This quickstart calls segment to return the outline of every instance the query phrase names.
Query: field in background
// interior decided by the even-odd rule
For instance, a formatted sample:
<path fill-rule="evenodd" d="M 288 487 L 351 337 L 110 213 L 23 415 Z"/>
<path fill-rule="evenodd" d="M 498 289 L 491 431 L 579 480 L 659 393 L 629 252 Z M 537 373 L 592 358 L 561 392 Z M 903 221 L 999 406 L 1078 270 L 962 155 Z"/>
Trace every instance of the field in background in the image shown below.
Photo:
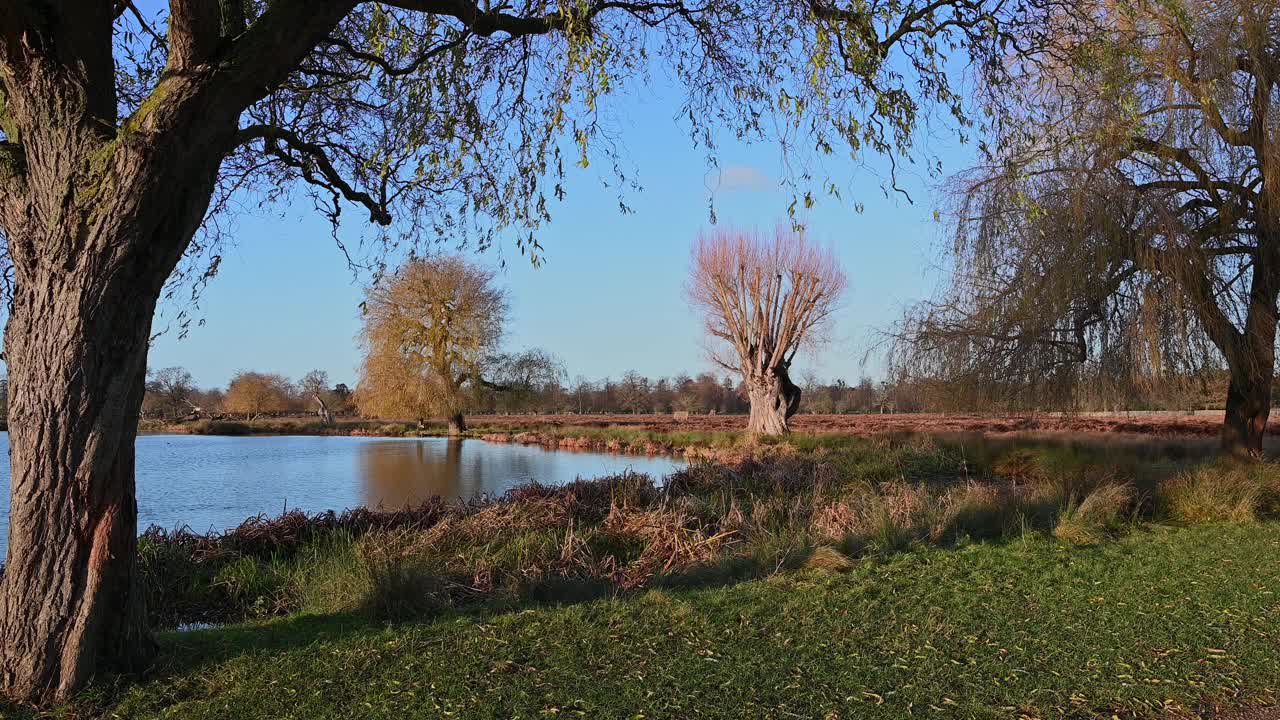
<path fill-rule="evenodd" d="M 1200 411 L 1195 414 L 1160 412 L 1005 414 L 937 414 L 931 413 L 844 415 L 800 414 L 791 419 L 791 428 L 797 433 L 827 433 L 862 436 L 896 433 L 952 434 L 957 433 L 1012 434 L 1069 433 L 1154 436 L 1176 438 L 1217 438 L 1223 417 L 1220 411 Z M 748 419 L 743 415 L 691 415 L 685 418 L 669 414 L 524 414 L 516 415 L 471 415 L 466 419 L 473 434 L 580 428 L 626 428 L 658 433 L 723 433 L 744 431 Z M 313 414 L 285 417 L 264 417 L 245 423 L 242 418 L 229 417 L 224 420 L 171 423 L 143 421 L 142 432 L 166 432 L 208 434 L 388 434 L 390 428 L 396 436 L 417 424 L 383 419 L 339 418 L 333 426 L 323 426 Z M 441 420 L 424 428 L 429 434 L 446 428 Z M 1280 436 L 1280 429 L 1274 422 L 1267 429 L 1272 436 Z"/>
<path fill-rule="evenodd" d="M 997 415 L 975 414 L 896 414 L 832 415 L 802 414 L 791 418 L 791 427 L 795 432 L 861 435 L 907 432 L 938 433 L 980 432 L 985 433 L 1043 432 L 1094 433 L 1132 433 L 1148 435 L 1209 437 L 1218 435 L 1222 419 L 1221 413 L 1212 411 L 1195 415 L 1142 413 L 1022 414 Z M 533 427 L 632 427 L 658 432 L 711 432 L 740 431 L 745 429 L 747 418 L 740 415 L 692 415 L 684 419 L 668 415 L 629 415 L 559 414 L 555 415 L 477 415 L 469 419 L 471 426 L 515 429 Z M 1272 434 L 1280 433 L 1273 424 L 1269 429 Z"/>

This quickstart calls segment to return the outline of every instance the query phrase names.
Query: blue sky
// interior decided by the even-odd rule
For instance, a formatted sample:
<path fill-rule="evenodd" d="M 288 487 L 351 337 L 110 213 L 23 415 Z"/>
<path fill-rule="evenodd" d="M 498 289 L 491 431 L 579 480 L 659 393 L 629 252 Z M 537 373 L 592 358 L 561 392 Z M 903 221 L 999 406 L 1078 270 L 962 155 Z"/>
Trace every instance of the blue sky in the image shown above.
<path fill-rule="evenodd" d="M 498 280 L 509 290 L 513 309 L 506 345 L 513 349 L 540 346 L 561 357 L 571 377 L 617 377 L 630 369 L 654 377 L 707 369 L 700 323 L 683 296 L 690 243 L 708 224 L 709 188 L 714 187 L 719 224 L 769 229 L 785 219 L 789 197 L 776 184 L 783 173 L 776 145 L 721 142 L 721 175 L 707 169 L 704 150 L 691 146 L 686 129 L 674 121 L 681 97 L 671 88 L 647 88 L 613 99 L 627 158 L 634 166 L 643 189 L 626 196 L 634 214 L 620 214 L 615 191 L 602 187 L 595 169 L 570 171 L 567 200 L 552 206 L 553 221 L 538 233 L 545 263 L 535 269 L 511 244 L 478 257 L 496 265 L 501 252 L 508 261 Z M 334 382 L 354 383 L 358 362 L 359 303 L 366 278 L 353 277 L 326 224 L 304 199 L 237 220 L 236 240 L 224 251 L 220 272 L 203 294 L 197 317 L 204 321 L 182 338 L 172 329 L 155 339 L 149 367 L 185 366 L 202 386 L 224 386 L 238 368 L 277 372 L 296 379 L 312 368 L 325 369 Z M 799 376 L 855 379 L 880 374 L 879 362 L 862 363 L 866 350 L 909 304 L 932 295 L 939 283 L 943 228 L 933 220 L 935 180 L 909 168 L 900 183 L 916 201 L 912 205 L 900 196 L 886 197 L 881 186 L 888 162 L 864 157 L 865 167 L 848 160 L 824 161 L 833 178 L 851 180 L 855 194 L 841 202 L 825 197 L 803 217 L 810 237 L 833 248 L 844 265 L 850 288 L 836 322 L 836 339 L 819 354 L 797 361 Z M 963 169 L 972 153 L 943 130 L 929 138 L 929 149 L 941 157 L 946 173 Z M 163 329 L 180 307 L 171 303 L 162 306 L 155 329 Z M 853 201 L 864 203 L 863 213 L 854 212 Z M 359 228 L 346 228 L 343 235 L 355 236 Z"/>

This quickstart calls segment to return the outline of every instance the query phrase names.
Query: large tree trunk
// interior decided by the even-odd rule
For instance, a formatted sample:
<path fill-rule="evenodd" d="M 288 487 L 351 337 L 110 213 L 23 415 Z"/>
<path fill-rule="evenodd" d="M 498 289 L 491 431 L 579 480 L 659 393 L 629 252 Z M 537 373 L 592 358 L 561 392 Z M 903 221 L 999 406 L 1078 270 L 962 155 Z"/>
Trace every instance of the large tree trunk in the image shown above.
<path fill-rule="evenodd" d="M 10 416 L 11 512 L 7 563 L 0 589 L 0 682 L 10 695 L 43 701 L 64 698 L 98 674 L 142 669 L 156 649 L 147 628 L 143 594 L 135 572 L 137 515 L 134 487 L 134 443 L 143 393 L 147 347 L 155 301 L 145 283 L 124 283 L 41 268 L 19 285 L 4 339 L 13 388 Z"/>
<path fill-rule="evenodd" d="M 748 432 L 755 435 L 781 435 L 789 432 L 788 420 L 798 409 L 801 391 L 790 380 L 786 369 L 778 368 L 749 378 L 746 383 L 750 405 Z"/>
<path fill-rule="evenodd" d="M 75 83 L 67 83 L 67 97 L 32 95 L 11 103 L 11 110 L 25 121 L 30 172 L 22 179 L 21 194 L 0 197 L 7 246 L 14 268 L 14 297 L 5 335 L 5 354 L 13 387 L 10 415 L 11 506 L 7 565 L 0 586 L 0 692 L 14 699 L 43 703 L 65 699 L 94 678 L 142 668 L 154 654 L 136 569 L 137 519 L 134 478 L 134 445 L 143 394 L 151 322 L 162 287 L 195 233 L 208 206 L 221 154 L 209 149 L 217 118 L 194 107 L 180 113 L 203 119 L 192 136 L 151 133 L 150 120 L 173 119 L 172 106 L 160 103 L 122 138 L 75 114 L 87 104 Z M 190 79 L 177 76 L 170 99 L 180 107 Z M 234 132 L 234 117 L 222 118 L 225 137 Z"/>
<path fill-rule="evenodd" d="M 14 297 L 5 336 L 5 354 L 13 387 L 10 420 L 11 506 L 8 555 L 0 592 L 0 692 L 12 699 L 44 702 L 65 698 L 92 678 L 145 663 L 155 647 L 146 632 L 135 570 L 134 443 L 142 396 L 151 319 L 162 288 L 196 232 L 208 208 L 223 157 L 246 139 L 237 132 L 241 111 L 266 95 L 352 7 L 352 3 L 276 2 L 249 27 L 213 2 L 170 1 L 168 63 L 149 96 L 121 121 L 112 42 L 117 3 L 14 2 L 0 1 L 0 209 L 0 229 L 13 270 Z"/>
<path fill-rule="evenodd" d="M 1270 410 L 1275 369 L 1275 345 L 1277 329 L 1277 298 L 1280 293 L 1280 235 L 1273 229 L 1259 235 L 1259 252 L 1253 269 L 1247 314 L 1241 332 L 1218 330 L 1217 336 L 1225 336 L 1222 341 L 1215 340 L 1227 360 L 1230 377 L 1221 436 L 1223 453 L 1238 457 L 1260 460 L 1263 456 L 1263 446 Z M 1272 213 L 1262 212 L 1264 218 L 1274 218 Z M 1220 328 L 1226 322 L 1219 321 Z"/>
<path fill-rule="evenodd" d="M 457 412 L 450 415 L 447 419 L 447 432 L 449 436 L 459 436 L 465 433 L 467 428 L 464 416 L 462 412 Z"/>
<path fill-rule="evenodd" d="M 1223 452 L 1236 457 L 1259 459 L 1263 457 L 1263 444 L 1270 412 L 1275 366 L 1276 311 L 1274 299 L 1269 301 L 1252 302 L 1243 332 L 1238 337 L 1238 343 L 1232 352 L 1226 353 L 1230 374 L 1221 439 Z"/>
<path fill-rule="evenodd" d="M 1228 387 L 1222 431 L 1222 446 L 1225 453 L 1235 456 L 1259 459 L 1263 454 L 1263 442 L 1269 417 L 1271 401 L 1271 377 L 1256 377 L 1250 372 L 1249 376 L 1237 378 L 1234 373 Z"/>

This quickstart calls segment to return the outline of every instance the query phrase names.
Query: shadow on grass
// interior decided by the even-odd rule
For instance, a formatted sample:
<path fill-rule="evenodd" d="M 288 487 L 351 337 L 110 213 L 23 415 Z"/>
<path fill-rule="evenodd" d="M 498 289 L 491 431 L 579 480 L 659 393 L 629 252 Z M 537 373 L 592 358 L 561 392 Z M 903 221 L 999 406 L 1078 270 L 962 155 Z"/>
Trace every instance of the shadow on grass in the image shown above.
<path fill-rule="evenodd" d="M 726 587 L 767 578 L 785 572 L 841 573 L 868 563 L 886 563 L 927 548 L 953 550 L 978 544 L 999 547 L 1025 541 L 1025 536 L 1004 536 L 979 539 L 954 536 L 941 543 L 910 542 L 886 551 L 852 538 L 833 547 L 829 545 L 779 546 L 776 552 L 729 557 L 653 577 L 644 586 L 629 590 L 596 578 L 549 578 L 521 587 L 516 594 L 492 597 L 457 606 L 434 606 L 421 602 L 402 604 L 406 586 L 401 578 L 394 587 L 374 587 L 364 606 L 355 610 L 331 613 L 305 613 L 262 621 L 185 631 L 170 631 L 161 635 L 161 653 L 153 667 L 137 681 L 148 682 L 191 674 L 243 656 L 288 652 L 409 626 L 427 628 L 466 618 L 481 623 L 498 616 L 532 609 L 562 607 L 616 598 L 637 598 L 652 590 L 689 592 Z M 1046 531 L 1029 529 L 1026 534 L 1042 541 L 1051 537 Z M 1072 552 L 1089 553 L 1101 548 L 1079 545 Z M 389 619 L 387 603 L 397 603 L 398 610 Z M 123 689 L 132 679 L 117 679 L 116 689 Z M 110 690 L 98 701 L 110 703 Z"/>
<path fill-rule="evenodd" d="M 376 629 L 385 625 L 367 613 L 348 612 L 329 614 L 302 614 L 259 622 L 187 631 L 173 631 L 161 634 L 161 654 L 142 680 L 158 679 L 187 673 L 243 655 L 255 653 L 270 654 L 308 647 L 318 643 L 339 640 L 355 633 Z"/>
<path fill-rule="evenodd" d="M 162 655 L 145 679 L 162 680 L 246 656 L 291 652 L 405 625 L 433 626 L 457 617 L 478 619 L 539 607 L 569 605 L 613 597 L 635 597 L 649 588 L 684 591 L 728 586 L 806 567 L 837 573 L 863 564 L 887 562 L 923 547 L 995 546 L 1054 537 L 1086 546 L 1072 551 L 1088 557 L 1088 544 L 1100 542 L 1156 519 L 1153 497 L 1168 475 L 1183 468 L 1179 459 L 1156 462 L 1140 453 L 1085 451 L 1074 446 L 960 445 L 924 439 L 815 437 L 796 441 L 797 453 L 727 465 L 694 465 L 657 487 L 649 478 L 628 475 L 555 487 L 521 486 L 499 500 L 449 511 L 438 507 L 423 515 L 344 522 L 329 516 L 282 518 L 253 525 L 253 545 L 239 535 L 206 539 L 155 537 L 157 556 L 170 561 L 151 564 L 173 577 L 197 557 L 210 557 L 217 563 L 196 588 L 236 609 L 258 608 L 257 596 L 287 598 L 288 603 L 266 605 L 279 619 L 164 636 Z M 1206 466 L 1185 494 L 1210 510 L 1222 503 L 1219 480 L 1233 469 Z M 344 530 L 342 543 L 318 543 L 326 528 Z M 309 593 L 319 589 L 334 602 L 311 601 Z M 107 685 L 99 697 L 108 698 L 122 686 Z M 224 554 L 194 553 L 207 546 Z"/>

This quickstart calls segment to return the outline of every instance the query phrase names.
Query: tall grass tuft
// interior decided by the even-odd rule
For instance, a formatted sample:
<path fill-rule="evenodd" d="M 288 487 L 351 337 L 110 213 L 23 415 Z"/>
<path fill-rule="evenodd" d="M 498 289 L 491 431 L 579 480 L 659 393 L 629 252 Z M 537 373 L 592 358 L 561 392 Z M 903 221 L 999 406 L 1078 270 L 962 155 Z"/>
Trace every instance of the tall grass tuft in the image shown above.
<path fill-rule="evenodd" d="M 415 549 L 420 539 L 418 531 L 402 528 L 375 532 L 365 536 L 355 546 L 360 569 L 367 584 L 359 603 L 361 608 L 377 619 L 389 621 L 397 621 L 429 615 L 452 604 L 450 590 L 458 586 L 433 573 L 427 562 Z"/>
<path fill-rule="evenodd" d="M 1224 522 L 1244 523 L 1253 521 L 1263 512 L 1274 512 L 1280 484 L 1275 466 L 1222 461 L 1195 467 L 1183 472 L 1162 486 L 1159 497 L 1160 507 L 1171 520 L 1187 523 Z"/>
<path fill-rule="evenodd" d="M 1135 495 L 1132 485 L 1108 483 L 1094 488 L 1081 498 L 1072 495 L 1060 513 L 1053 529 L 1053 535 L 1063 541 L 1082 545 L 1095 544 L 1119 531 L 1127 514 L 1131 511 Z"/>

